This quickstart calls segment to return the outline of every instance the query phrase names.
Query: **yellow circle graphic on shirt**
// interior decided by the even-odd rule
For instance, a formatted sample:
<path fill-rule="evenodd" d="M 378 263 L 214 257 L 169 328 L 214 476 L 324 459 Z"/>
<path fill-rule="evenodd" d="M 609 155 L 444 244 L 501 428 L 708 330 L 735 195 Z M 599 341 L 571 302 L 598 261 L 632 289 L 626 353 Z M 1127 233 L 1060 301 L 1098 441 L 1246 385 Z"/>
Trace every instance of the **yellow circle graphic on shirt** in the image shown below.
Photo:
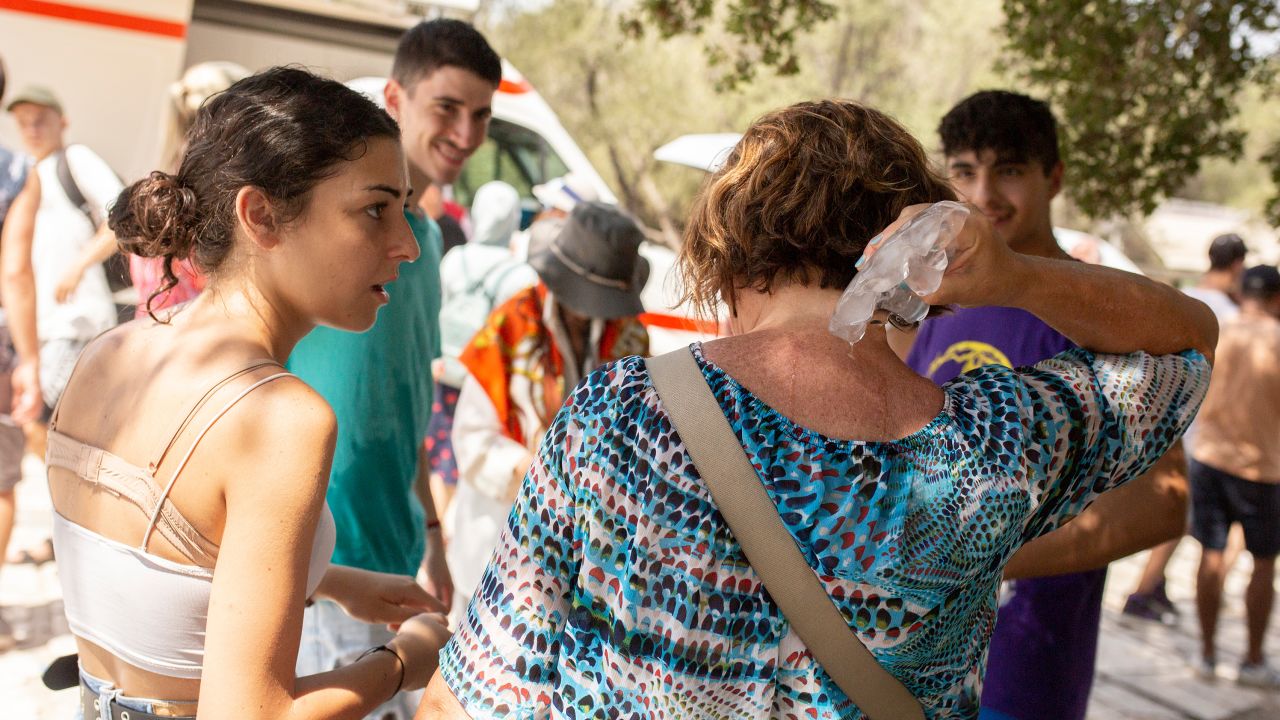
<path fill-rule="evenodd" d="M 984 366 L 995 364 L 1012 368 L 1012 364 L 1000 350 L 989 344 L 977 341 L 961 341 L 950 346 L 945 352 L 938 356 L 930 363 L 927 374 L 931 376 L 944 364 L 948 362 L 955 362 L 961 366 L 960 373 L 966 373 Z"/>

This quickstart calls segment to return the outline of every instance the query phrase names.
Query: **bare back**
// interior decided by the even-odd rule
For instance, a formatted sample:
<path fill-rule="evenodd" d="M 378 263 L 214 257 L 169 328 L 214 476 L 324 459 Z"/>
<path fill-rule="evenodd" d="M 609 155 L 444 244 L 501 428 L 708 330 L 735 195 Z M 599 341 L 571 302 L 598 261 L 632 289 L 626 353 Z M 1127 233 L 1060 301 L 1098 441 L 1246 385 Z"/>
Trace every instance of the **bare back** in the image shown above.
<path fill-rule="evenodd" d="M 167 484 L 180 462 L 196 442 L 196 435 L 237 392 L 281 369 L 277 364 L 263 364 L 218 388 L 184 426 L 184 420 L 209 390 L 227 377 L 268 358 L 262 346 L 234 337 L 223 328 L 185 328 L 179 319 L 172 326 L 146 319 L 135 321 L 102 335 L 86 348 L 60 402 L 55 421 L 55 432 L 112 454 L 151 475 L 160 485 Z M 238 433 L 233 421 L 215 429 L 193 451 L 168 499 L 199 534 L 217 546 L 221 541 L 226 518 L 225 483 L 217 462 Z M 55 510 L 67 520 L 113 541 L 136 547 L 148 531 L 150 517 L 129 501 L 81 480 L 62 467 L 50 467 L 49 484 Z M 84 671 L 108 680 L 138 696 L 195 700 L 200 681 L 162 676 L 128 664 L 86 639 L 76 638 Z M 159 533 L 153 533 L 145 550 L 156 556 L 184 565 L 193 561 Z"/>

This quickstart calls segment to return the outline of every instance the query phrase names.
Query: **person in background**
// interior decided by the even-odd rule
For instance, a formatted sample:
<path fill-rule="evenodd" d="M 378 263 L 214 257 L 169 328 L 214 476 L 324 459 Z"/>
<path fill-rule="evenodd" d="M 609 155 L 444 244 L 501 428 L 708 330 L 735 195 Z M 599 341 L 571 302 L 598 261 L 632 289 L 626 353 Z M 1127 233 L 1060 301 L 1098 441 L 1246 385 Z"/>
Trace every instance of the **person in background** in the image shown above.
<path fill-rule="evenodd" d="M 442 354 L 433 366 L 436 383 L 432 413 L 426 444 L 426 453 L 431 470 L 432 494 L 439 514 L 445 521 L 444 532 L 447 540 L 451 531 L 447 510 L 456 489 L 458 476 L 451 440 L 454 411 L 467 372 L 458 359 L 466 345 L 485 323 L 493 309 L 520 290 L 537 284 L 537 273 L 527 264 L 514 258 L 509 247 L 512 235 L 518 230 L 521 212 L 519 195 L 515 188 L 501 181 L 492 181 L 480 187 L 473 198 L 471 214 L 476 227 L 470 242 L 446 252 L 441 262 L 442 293 L 441 330 Z"/>
<path fill-rule="evenodd" d="M 1245 596 L 1247 647 L 1237 675 L 1239 684 L 1280 690 L 1280 673 L 1267 662 L 1264 644 L 1274 602 L 1275 559 L 1280 550 L 1280 272 L 1273 266 L 1256 266 L 1243 272 L 1238 315 L 1222 325 L 1213 382 L 1200 412 L 1191 453 L 1190 473 L 1192 493 L 1191 534 L 1203 547 L 1196 582 L 1196 601 L 1201 633 L 1201 651 L 1193 663 L 1201 677 L 1217 677 L 1216 630 L 1226 572 L 1224 555 L 1230 526 L 1238 523 L 1243 529 L 1245 547 L 1254 562 Z"/>
<path fill-rule="evenodd" d="M 68 123 L 61 103 L 51 90 L 31 85 L 14 95 L 5 107 L 17 123 L 26 151 L 35 159 L 40 182 L 40 202 L 32 235 L 17 235 L 16 242 L 29 241 L 29 257 L 34 279 L 41 393 L 46 409 L 42 421 L 28 427 L 28 443 L 35 454 L 44 456 L 45 422 L 58 400 L 83 347 L 95 336 L 116 324 L 116 311 L 100 260 L 102 247 L 116 248 L 116 238 L 104 221 L 107 211 L 123 187 L 118 177 L 98 155 L 82 144 L 67 145 L 64 136 Z M 75 203 L 63 177 L 68 176 L 87 204 Z M 65 165 L 66 173 L 60 178 L 60 165 Z"/>
<path fill-rule="evenodd" d="M 400 266 L 400 276 L 385 289 L 392 299 L 370 331 L 352 335 L 321 326 L 300 341 L 286 364 L 326 399 L 338 417 L 338 433 L 327 499 L 338 523 L 334 563 L 413 578 L 421 569 L 428 591 L 448 605 L 454 585 L 446 561 L 441 525 L 431 493 L 424 447 L 433 399 L 432 361 L 440 355 L 440 231 L 418 198 L 432 188 L 452 183 L 486 135 L 493 96 L 501 79 L 501 61 L 480 32 L 459 20 L 441 19 L 421 22 L 403 34 L 382 96 L 388 113 L 398 122 L 414 196 L 405 215 L 421 246 L 421 258 Z M 353 619 L 335 603 L 318 602 L 306 610 L 298 673 L 306 674 L 331 670 L 353 663 L 369 646 L 385 642 L 391 635 L 387 628 Z M 409 720 L 417 703 L 417 694 L 403 693 L 372 711 L 371 718 Z"/>
<path fill-rule="evenodd" d="M 0 276 L 0 292 L 7 312 L 12 300 L 17 312 L 30 315 L 26 326 L 30 335 L 20 341 L 11 339 L 7 317 L 0 314 L 0 569 L 4 563 L 16 516 L 16 486 L 22 476 L 21 467 L 25 442 L 21 426 L 38 419 L 40 397 L 37 382 L 33 381 L 38 371 L 38 359 L 34 329 L 34 310 L 29 303 L 24 307 L 4 278 Z M 18 234 L 30 234 L 39 202 L 38 178 L 29 171 L 29 158 L 0 144 L 0 275 L 8 275 L 7 269 L 17 253 L 5 250 L 19 245 Z M 11 629 L 0 617 L 0 654 L 17 645 Z M 0 58 L 0 101 L 3 100 L 7 78 L 4 64 Z M 10 208 L 14 209 L 14 221 L 6 224 Z M 14 344 L 22 344 L 23 353 L 16 353 Z M 10 232 L 14 240 L 4 240 Z"/>
<path fill-rule="evenodd" d="M 1243 240 L 1236 234 L 1226 234 L 1213 238 L 1208 251 L 1210 267 L 1200 278 L 1195 286 L 1184 290 L 1186 294 L 1207 304 L 1214 312 L 1221 327 L 1239 313 L 1238 303 L 1247 248 Z M 1122 611 L 1125 615 L 1172 625 L 1178 624 L 1179 612 L 1166 593 L 1166 568 L 1179 543 L 1181 538 L 1164 543 L 1151 550 L 1138 585 L 1128 597 Z M 1243 536 L 1235 525 L 1228 533 L 1228 546 L 1223 558 L 1223 567 L 1230 569 L 1243 547 Z M 1182 439 L 1185 454 L 1194 456 L 1194 441 L 1197 425 L 1194 421 Z"/>
<path fill-rule="evenodd" d="M 512 252 L 516 258 L 524 260 L 557 235 L 564 220 L 579 203 L 599 201 L 598 191 L 577 173 L 571 172 L 563 176 L 533 187 L 532 192 L 542 207 L 536 215 L 528 228 L 513 235 L 511 245 Z"/>
<path fill-rule="evenodd" d="M 694 205 L 680 254 L 684 286 L 700 311 L 712 318 L 723 301 L 732 334 L 687 349 L 732 433 L 801 553 L 857 638 L 934 720 L 975 719 L 1003 567 L 1020 546 L 1061 526 L 1104 493 L 1137 477 L 1177 440 L 1207 388 L 1216 327 L 1209 309 L 1169 287 L 1123 271 L 1015 253 L 976 207 L 953 243 L 954 256 L 930 305 L 1017 306 L 1073 339 L 1075 346 L 1038 365 L 1014 369 L 990 363 L 939 387 L 907 366 L 889 346 L 884 324 L 871 323 L 853 346 L 830 331 L 833 313 L 873 237 L 888 238 L 925 203 L 954 199 L 952 188 L 932 170 L 920 143 L 889 116 L 851 101 L 805 102 L 770 113 L 749 127 L 722 167 L 708 177 Z M 857 718 L 863 714 L 830 679 L 775 604 L 718 509 L 686 445 L 640 356 L 610 362 L 584 378 L 555 417 L 519 490 L 496 552 L 430 683 L 417 720 L 508 717 L 613 718 Z"/>
<path fill-rule="evenodd" d="M 64 136 L 68 123 L 61 103 L 50 89 L 32 85 L 16 93 L 5 106 L 16 122 L 26 151 L 36 160 L 30 210 L 16 207 L 13 232 L 6 233 L 4 288 L 6 306 L 13 311 L 8 322 L 20 356 L 21 382 L 38 381 L 42 410 L 23 425 L 27 447 L 38 456 L 45 456 L 47 423 L 84 346 L 95 336 L 116 324 L 117 312 L 100 258 L 114 254 L 117 240 L 105 222 L 106 212 L 122 188 L 119 178 L 99 156 L 82 144 L 67 145 Z M 11 561 L 39 564 L 53 560 L 53 543 L 49 540 L 11 556 Z M 36 348 L 27 347 L 32 337 Z"/>
<path fill-rule="evenodd" d="M 454 617 L 459 618 L 479 586 L 480 579 L 510 512 L 513 499 L 552 420 L 572 389 L 598 366 L 628 355 L 648 355 L 648 334 L 635 317 L 644 311 L 638 296 L 648 275 L 648 264 L 638 253 L 643 234 L 635 221 L 611 205 L 589 201 L 575 207 L 556 238 L 529 259 L 540 283 L 519 292 L 495 309 L 461 354 L 460 361 L 467 371 L 455 412 L 452 442 L 460 478 L 454 502 L 449 560 L 455 576 Z"/>

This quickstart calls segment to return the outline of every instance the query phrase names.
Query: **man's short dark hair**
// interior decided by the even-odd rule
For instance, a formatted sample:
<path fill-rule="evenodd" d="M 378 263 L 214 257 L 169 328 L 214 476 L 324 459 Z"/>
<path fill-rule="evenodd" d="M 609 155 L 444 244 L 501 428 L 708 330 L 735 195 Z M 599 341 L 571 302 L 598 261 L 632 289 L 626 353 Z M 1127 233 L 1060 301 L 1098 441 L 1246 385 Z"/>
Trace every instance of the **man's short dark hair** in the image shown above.
<path fill-rule="evenodd" d="M 1213 238 L 1208 253 L 1211 270 L 1225 270 L 1229 269 L 1238 262 L 1242 262 L 1247 254 L 1247 248 L 1242 238 L 1235 234 L 1226 234 Z"/>
<path fill-rule="evenodd" d="M 945 156 L 952 156 L 968 151 L 976 153 L 993 150 L 999 162 L 1038 162 L 1047 175 L 1060 161 L 1056 119 L 1046 103 L 1018 93 L 1000 90 L 988 90 L 973 94 L 956 105 L 941 120 L 938 130 Z"/>
<path fill-rule="evenodd" d="M 442 67 L 452 66 L 466 70 L 489 82 L 496 87 L 500 84 L 502 75 L 501 60 L 481 33 L 468 23 L 454 19 L 437 19 L 421 22 L 404 33 L 399 42 L 392 67 L 392 77 L 408 91 L 419 81 Z"/>

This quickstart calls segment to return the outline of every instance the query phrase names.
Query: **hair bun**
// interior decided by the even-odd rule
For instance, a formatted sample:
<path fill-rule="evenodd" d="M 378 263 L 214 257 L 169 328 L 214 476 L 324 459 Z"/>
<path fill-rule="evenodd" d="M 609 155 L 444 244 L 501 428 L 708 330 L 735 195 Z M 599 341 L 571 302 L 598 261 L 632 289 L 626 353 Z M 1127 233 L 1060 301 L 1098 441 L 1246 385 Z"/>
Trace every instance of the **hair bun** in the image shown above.
<path fill-rule="evenodd" d="M 184 259 L 190 256 L 196 242 L 199 213 L 198 201 L 194 191 L 180 182 L 176 176 L 155 170 L 148 177 L 129 186 L 123 191 L 110 211 L 108 223 L 117 236 L 120 248 L 125 252 L 145 257 Z"/>

